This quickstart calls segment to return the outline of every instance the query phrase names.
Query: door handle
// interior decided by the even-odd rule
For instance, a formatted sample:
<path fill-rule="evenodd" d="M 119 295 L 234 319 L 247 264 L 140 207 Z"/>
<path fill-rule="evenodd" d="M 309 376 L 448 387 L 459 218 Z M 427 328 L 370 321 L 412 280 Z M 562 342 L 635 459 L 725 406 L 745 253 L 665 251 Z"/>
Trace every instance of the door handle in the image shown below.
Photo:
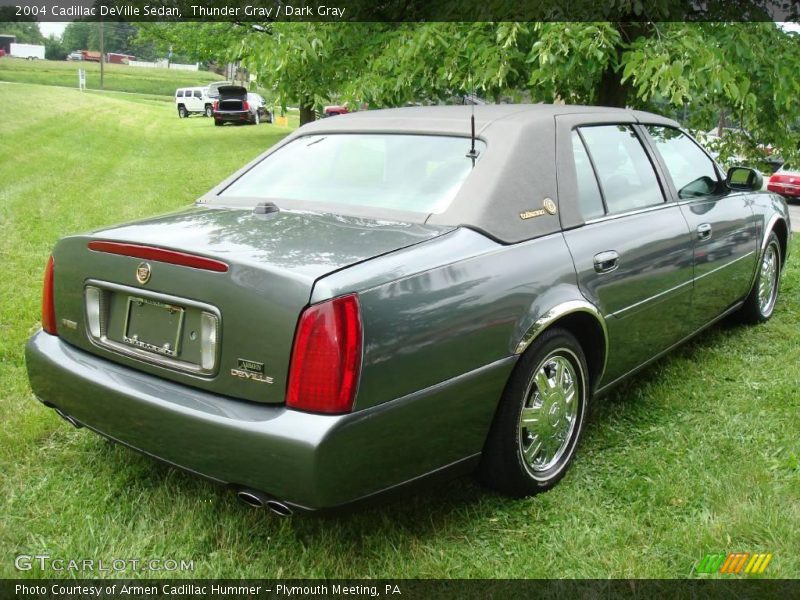
<path fill-rule="evenodd" d="M 704 223 L 697 226 L 697 237 L 701 240 L 707 240 L 711 238 L 712 234 L 712 226 L 708 223 Z"/>
<path fill-rule="evenodd" d="M 599 273 L 608 273 L 614 271 L 619 265 L 619 254 L 615 251 L 612 250 L 601 252 L 595 255 L 593 259 L 595 271 Z"/>

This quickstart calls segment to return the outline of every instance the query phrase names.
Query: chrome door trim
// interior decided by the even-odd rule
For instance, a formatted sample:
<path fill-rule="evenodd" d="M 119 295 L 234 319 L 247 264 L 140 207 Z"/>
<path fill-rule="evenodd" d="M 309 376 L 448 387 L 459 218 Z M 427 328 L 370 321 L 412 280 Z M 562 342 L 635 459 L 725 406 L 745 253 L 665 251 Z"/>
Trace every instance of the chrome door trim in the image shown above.
<path fill-rule="evenodd" d="M 606 383 L 601 387 L 595 390 L 595 396 L 604 393 L 617 384 L 645 368 L 665 355 L 723 319 L 741 308 L 744 303 L 743 301 L 739 301 L 721 314 L 664 350 L 610 382 Z"/>
<path fill-rule="evenodd" d="M 688 285 L 689 286 L 693 285 L 696 279 L 691 279 L 670 288 L 633 304 L 625 307 L 613 313 L 608 316 L 617 317 L 631 310 L 658 299 L 671 294 Z"/>
<path fill-rule="evenodd" d="M 715 268 L 700 275 L 695 277 L 695 281 L 701 280 L 703 278 L 707 276 L 715 273 L 736 263 L 740 261 L 748 258 L 755 254 L 755 251 L 751 251 L 743 255 Z"/>
<path fill-rule="evenodd" d="M 597 218 L 586 220 L 584 226 L 590 225 L 639 214 L 668 209 L 677 206 L 671 199 L 660 203 L 634 210 L 624 212 L 608 214 Z"/>

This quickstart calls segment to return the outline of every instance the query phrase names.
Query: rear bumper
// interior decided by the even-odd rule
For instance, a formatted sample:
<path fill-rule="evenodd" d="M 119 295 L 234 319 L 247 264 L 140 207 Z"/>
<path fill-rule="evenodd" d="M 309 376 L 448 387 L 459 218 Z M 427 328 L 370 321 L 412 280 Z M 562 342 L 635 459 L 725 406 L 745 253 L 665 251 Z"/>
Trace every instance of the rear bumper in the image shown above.
<path fill-rule="evenodd" d="M 774 192 L 786 196 L 796 198 L 800 197 L 800 184 L 780 183 L 774 183 L 770 182 L 767 187 L 768 191 Z"/>
<path fill-rule="evenodd" d="M 273 405 L 264 405 L 232 399 L 171 382 L 116 364 L 77 349 L 49 334 L 39 332 L 30 339 L 26 348 L 26 363 L 33 392 L 42 402 L 61 411 L 99 433 L 166 462 L 224 484 L 257 490 L 300 509 L 332 508 L 360 500 L 434 472 L 474 459 L 480 452 L 500 394 L 516 358 L 505 359 L 410 396 L 347 415 L 332 416 L 308 414 Z"/>
<path fill-rule="evenodd" d="M 214 121 L 225 123 L 240 123 L 244 122 L 251 123 L 255 121 L 255 115 L 249 111 L 234 111 L 220 112 L 218 111 L 213 114 Z"/>

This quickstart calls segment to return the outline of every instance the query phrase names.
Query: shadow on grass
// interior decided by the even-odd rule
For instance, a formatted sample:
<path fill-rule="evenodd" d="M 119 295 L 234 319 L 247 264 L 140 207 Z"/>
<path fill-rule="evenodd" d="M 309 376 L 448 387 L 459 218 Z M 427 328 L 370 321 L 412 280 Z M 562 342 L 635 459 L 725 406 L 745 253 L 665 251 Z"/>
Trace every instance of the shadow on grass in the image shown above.
<path fill-rule="evenodd" d="M 287 535 L 309 545 L 325 540 L 332 541 L 353 559 L 368 561 L 371 557 L 362 540 L 369 538 L 373 547 L 396 540 L 400 544 L 406 544 L 405 538 L 419 541 L 442 536 L 459 536 L 476 524 L 521 511 L 535 513 L 534 507 L 546 509 L 550 502 L 545 494 L 532 499 L 517 499 L 504 497 L 482 487 L 469 475 L 403 489 L 364 505 L 332 513 L 299 514 L 289 518 L 282 518 L 265 509 L 250 508 L 238 501 L 232 491 L 136 453 L 124 447 L 108 443 L 90 462 L 100 463 L 114 473 L 127 473 L 117 484 L 139 498 L 153 495 L 173 499 L 184 506 L 202 511 L 211 511 L 209 519 L 247 530 L 254 540 L 268 541 L 270 535 Z M 701 359 L 703 354 L 746 328 L 725 319 L 667 356 L 660 359 L 598 401 L 590 412 L 582 445 L 584 449 L 601 452 L 631 443 L 628 433 L 646 427 L 655 420 L 668 419 L 669 408 L 641 401 L 654 387 L 664 385 L 667 372 L 684 362 Z M 210 505 L 200 506 L 198 498 L 210 499 Z M 159 503 L 155 501 L 149 510 L 158 510 Z"/>

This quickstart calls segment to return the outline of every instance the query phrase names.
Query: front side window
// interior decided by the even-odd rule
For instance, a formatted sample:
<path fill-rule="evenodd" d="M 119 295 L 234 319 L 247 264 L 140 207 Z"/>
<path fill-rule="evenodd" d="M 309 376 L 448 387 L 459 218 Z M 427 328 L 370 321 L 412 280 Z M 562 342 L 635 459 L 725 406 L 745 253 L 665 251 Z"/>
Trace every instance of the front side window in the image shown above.
<path fill-rule="evenodd" d="M 680 131 L 671 127 L 655 126 L 647 126 L 647 130 L 654 142 L 659 153 L 662 157 L 680 198 L 683 199 L 710 196 L 719 194 L 721 190 L 721 184 L 717 172 L 711 159 L 687 136 Z"/>
<path fill-rule="evenodd" d="M 421 135 L 381 134 L 317 134 L 299 137 L 267 157 L 221 192 L 222 197 L 289 199 L 427 213 L 439 213 L 445 211 L 473 168 L 473 161 L 465 156 L 471 147 L 469 138 Z M 483 154 L 486 145 L 478 139 L 476 149 Z"/>
<path fill-rule="evenodd" d="M 199 99 L 200 98 L 203 96 L 199 90 L 195 90 L 194 93 L 194 97 Z"/>
<path fill-rule="evenodd" d="M 580 132 L 592 157 L 605 201 L 609 213 L 619 213 L 663 203 L 664 197 L 652 165 L 634 129 L 628 125 L 581 126 Z"/>

